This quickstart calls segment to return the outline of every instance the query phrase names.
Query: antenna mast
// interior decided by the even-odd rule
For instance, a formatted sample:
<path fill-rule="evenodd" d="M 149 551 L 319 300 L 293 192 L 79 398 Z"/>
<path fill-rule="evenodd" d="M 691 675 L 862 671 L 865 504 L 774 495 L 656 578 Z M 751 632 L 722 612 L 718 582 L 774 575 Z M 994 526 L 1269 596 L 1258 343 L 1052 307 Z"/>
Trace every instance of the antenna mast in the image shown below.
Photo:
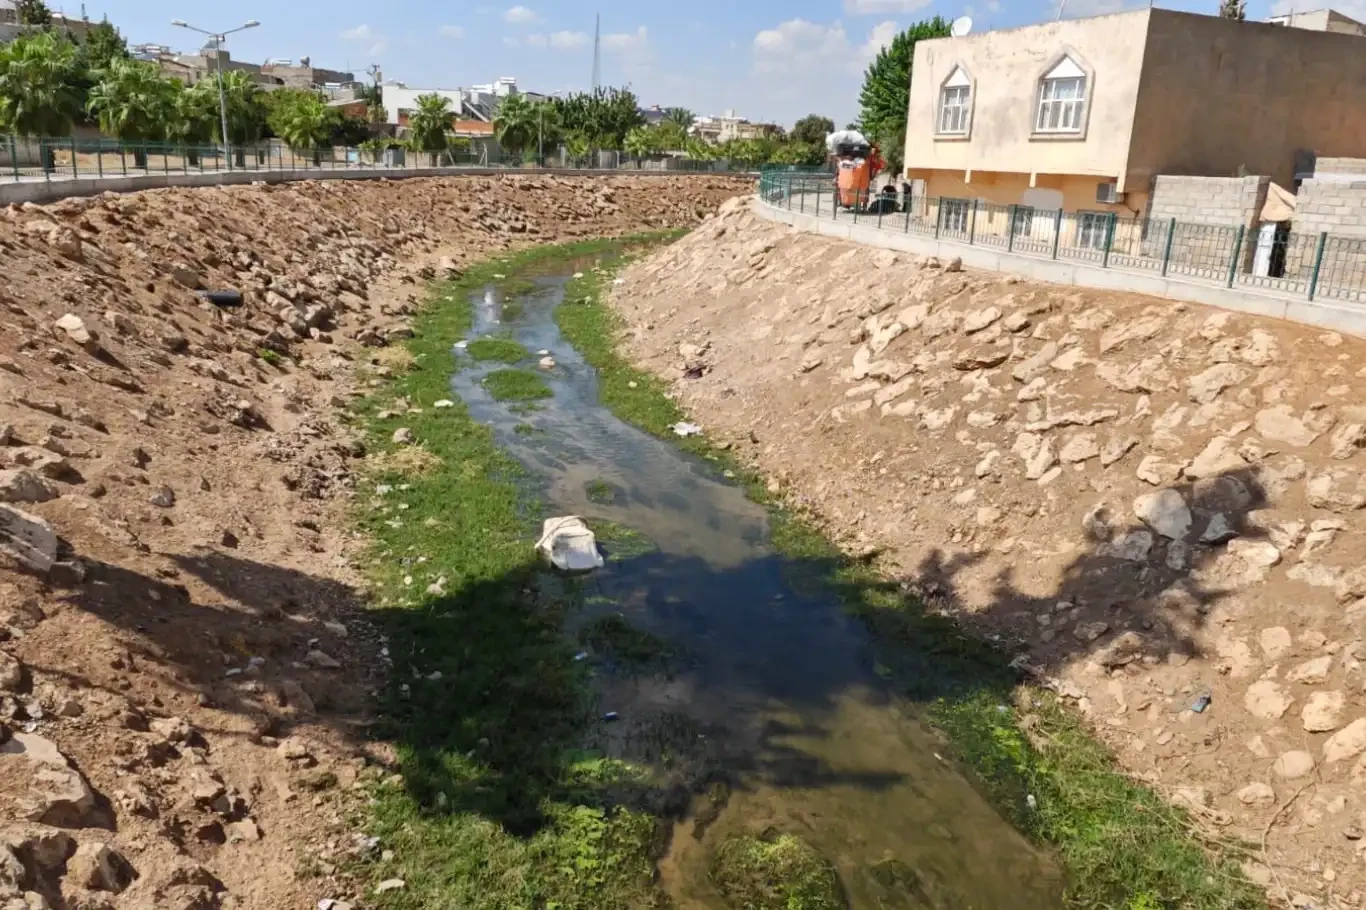
<path fill-rule="evenodd" d="M 592 75 L 592 89 L 595 93 L 600 87 L 601 79 L 600 14 L 595 14 L 594 53 Z"/>

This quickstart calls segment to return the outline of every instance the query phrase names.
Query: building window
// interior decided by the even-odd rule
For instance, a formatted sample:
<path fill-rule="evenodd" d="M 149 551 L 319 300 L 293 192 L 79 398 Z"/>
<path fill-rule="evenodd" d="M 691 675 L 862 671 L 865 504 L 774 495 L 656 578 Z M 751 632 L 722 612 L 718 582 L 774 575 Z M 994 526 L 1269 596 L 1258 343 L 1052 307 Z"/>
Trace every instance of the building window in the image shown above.
<path fill-rule="evenodd" d="M 1081 211 L 1076 214 L 1077 224 L 1077 230 L 1076 243 L 1079 248 L 1104 251 L 1110 220 L 1110 213 L 1100 212 Z"/>
<path fill-rule="evenodd" d="M 1031 236 L 1034 221 L 1035 209 L 1031 206 L 1017 205 L 1014 211 L 1012 231 L 1016 238 L 1027 238 Z"/>
<path fill-rule="evenodd" d="M 969 200 L 947 198 L 941 199 L 940 206 L 941 230 L 951 232 L 967 233 L 968 228 L 970 204 Z"/>
<path fill-rule="evenodd" d="M 971 79 L 961 67 L 956 67 L 941 89 L 940 108 L 937 133 L 945 135 L 964 135 L 968 132 L 971 110 Z"/>
<path fill-rule="evenodd" d="M 1077 133 L 1081 131 L 1086 102 L 1087 76 L 1071 58 L 1065 57 L 1044 76 L 1040 84 L 1035 131 L 1042 133 Z"/>

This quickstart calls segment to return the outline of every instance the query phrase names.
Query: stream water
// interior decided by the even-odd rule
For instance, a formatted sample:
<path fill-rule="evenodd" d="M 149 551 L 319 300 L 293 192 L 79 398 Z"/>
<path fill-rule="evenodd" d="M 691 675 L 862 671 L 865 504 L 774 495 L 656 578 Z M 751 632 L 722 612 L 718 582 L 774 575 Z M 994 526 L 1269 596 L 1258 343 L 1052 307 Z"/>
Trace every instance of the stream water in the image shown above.
<path fill-rule="evenodd" d="M 497 364 L 466 362 L 451 382 L 476 419 L 491 426 L 499 443 L 528 468 L 550 513 L 614 521 L 651 541 L 651 551 L 616 559 L 591 577 L 585 620 L 610 612 L 659 637 L 685 657 L 666 673 L 626 673 L 608 664 L 597 668 L 601 710 L 618 712 L 618 722 L 601 724 L 595 746 L 650 764 L 675 793 L 700 793 L 679 822 L 660 866 L 661 880 L 677 907 L 725 910 L 708 874 L 714 850 L 729 835 L 781 832 L 798 835 L 836 866 L 849 906 L 856 909 L 1039 910 L 1060 906 L 1061 880 L 1050 856 L 1032 846 L 998 815 L 956 768 L 936 755 L 937 739 L 923 724 L 914 705 L 896 696 L 876 672 L 872 646 L 863 625 L 845 614 L 831 593 L 809 582 L 812 571 L 777 554 L 768 541 L 768 515 L 713 466 L 622 422 L 598 402 L 596 374 L 562 338 L 551 314 L 563 299 L 566 275 L 539 279 L 536 291 L 521 295 L 509 319 L 495 289 L 476 296 L 473 337 L 512 336 L 531 352 L 550 351 L 557 365 L 543 374 L 555 393 L 532 410 L 492 400 L 480 382 Z M 595 480 L 611 485 L 611 502 L 588 493 Z"/>

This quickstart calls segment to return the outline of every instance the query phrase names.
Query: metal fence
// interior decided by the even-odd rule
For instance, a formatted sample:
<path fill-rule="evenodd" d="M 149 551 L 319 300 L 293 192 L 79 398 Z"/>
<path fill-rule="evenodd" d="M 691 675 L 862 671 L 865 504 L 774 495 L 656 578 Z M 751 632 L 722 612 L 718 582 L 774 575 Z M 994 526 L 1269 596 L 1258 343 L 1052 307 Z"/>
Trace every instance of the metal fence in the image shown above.
<path fill-rule="evenodd" d="M 560 150 L 540 158 L 506 154 L 494 155 L 478 150 L 433 153 L 408 150 L 327 146 L 310 149 L 293 149 L 278 141 L 231 147 L 226 157 L 222 146 L 159 142 L 140 142 L 98 138 L 44 138 L 0 135 L 0 182 L 45 181 L 85 178 L 203 173 L 221 171 L 259 171 L 334 170 L 367 168 L 414 169 L 434 167 L 505 168 L 543 168 L 664 171 L 687 173 L 754 173 L 753 168 L 732 165 L 728 160 L 706 161 L 683 159 L 634 159 L 615 151 L 574 158 Z"/>
<path fill-rule="evenodd" d="M 1121 217 L 1111 212 L 1067 212 L 1020 205 L 1001 205 L 968 198 L 911 197 L 861 193 L 841 198 L 833 175 L 766 171 L 760 175 L 760 197 L 771 205 L 831 219 L 1027 255 L 1081 262 L 1100 267 L 1187 278 L 1231 287 L 1248 287 L 1307 298 L 1366 303 L 1366 238 L 1288 231 L 1275 226 L 1256 231 L 1237 226 L 1191 224 L 1175 220 Z"/>

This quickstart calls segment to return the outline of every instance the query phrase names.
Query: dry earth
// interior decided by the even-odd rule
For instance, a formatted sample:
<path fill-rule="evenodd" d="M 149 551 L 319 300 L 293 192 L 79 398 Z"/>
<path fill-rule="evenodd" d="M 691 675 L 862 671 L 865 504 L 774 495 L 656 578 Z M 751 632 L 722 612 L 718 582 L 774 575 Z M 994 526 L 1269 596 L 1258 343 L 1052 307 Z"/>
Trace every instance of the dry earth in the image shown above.
<path fill-rule="evenodd" d="M 369 374 L 386 373 L 385 344 L 404 335 L 421 279 L 511 246 L 693 223 L 750 184 L 733 178 L 588 179 L 514 176 L 168 190 L 0 210 L 0 215 L 0 673 L 0 908 L 7 910 L 129 908 L 301 908 L 355 892 L 343 877 L 346 856 L 374 847 L 346 829 L 346 811 L 366 779 L 387 774 L 385 748 L 364 743 L 367 703 L 385 671 L 382 644 L 360 616 L 353 559 L 364 542 L 349 537 L 344 513 L 364 450 L 334 414 Z M 223 308 L 196 295 L 198 289 L 241 289 L 244 305 Z"/>
<path fill-rule="evenodd" d="M 1077 704 L 1131 772 L 1163 790 L 1220 835 L 1266 847 L 1248 874 L 1299 906 L 1358 907 L 1366 890 L 1366 475 L 1366 342 L 1316 330 L 1138 296 L 1041 285 L 795 232 L 759 219 L 738 199 L 686 239 L 626 271 L 613 304 L 629 323 L 632 356 L 673 381 L 677 396 L 709 433 L 764 469 L 791 504 L 807 509 L 852 551 L 879 557 L 887 571 L 1016 655 L 1015 661 Z"/>

